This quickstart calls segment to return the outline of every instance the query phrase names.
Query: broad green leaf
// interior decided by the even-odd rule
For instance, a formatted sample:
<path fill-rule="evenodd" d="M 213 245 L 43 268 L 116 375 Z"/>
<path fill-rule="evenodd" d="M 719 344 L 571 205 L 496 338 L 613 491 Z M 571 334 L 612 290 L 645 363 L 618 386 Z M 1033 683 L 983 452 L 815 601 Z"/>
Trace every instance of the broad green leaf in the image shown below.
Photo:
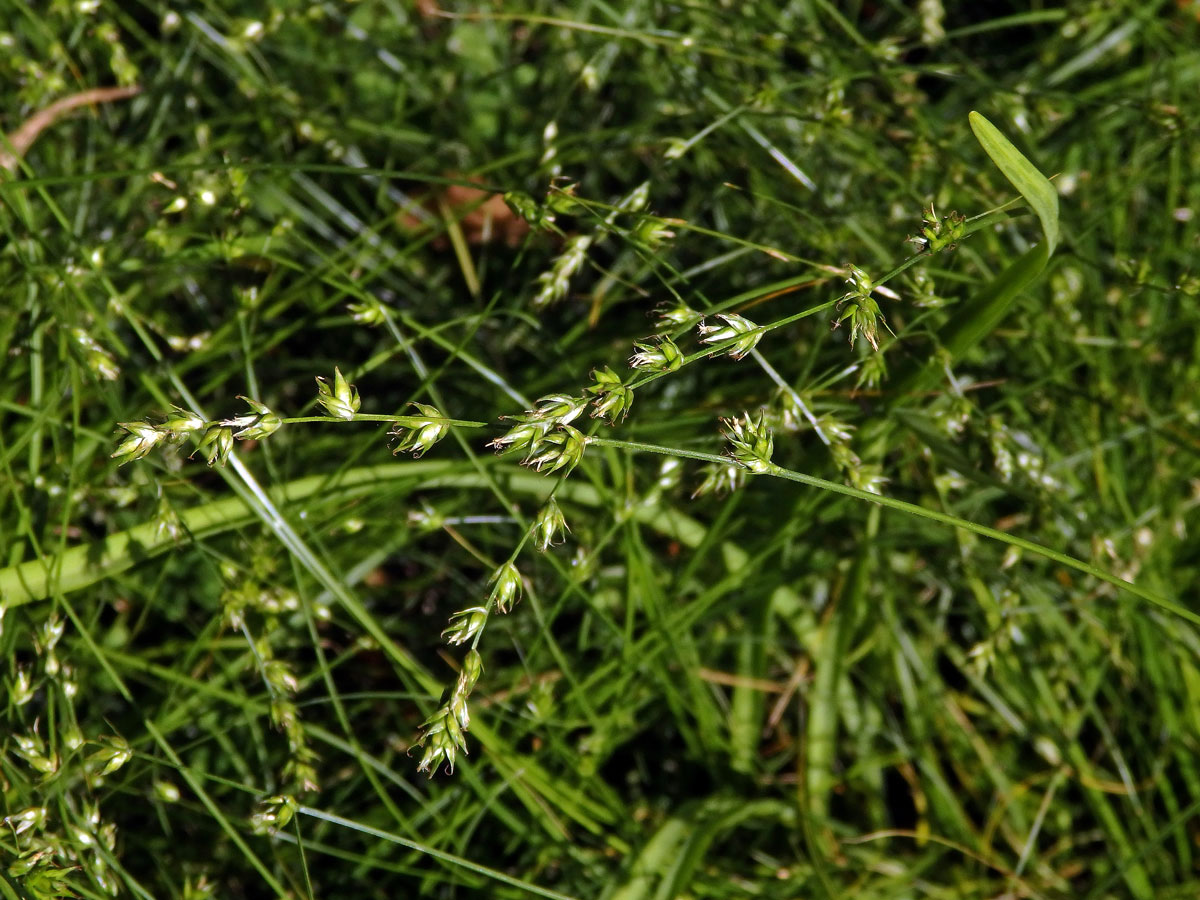
<path fill-rule="evenodd" d="M 978 112 L 970 111 L 969 118 L 971 127 L 977 139 L 992 160 L 1010 182 L 1026 200 L 1040 220 L 1047 244 L 1047 255 L 1053 254 L 1058 238 L 1058 199 L 1056 190 L 1050 182 L 1000 131 Z"/>

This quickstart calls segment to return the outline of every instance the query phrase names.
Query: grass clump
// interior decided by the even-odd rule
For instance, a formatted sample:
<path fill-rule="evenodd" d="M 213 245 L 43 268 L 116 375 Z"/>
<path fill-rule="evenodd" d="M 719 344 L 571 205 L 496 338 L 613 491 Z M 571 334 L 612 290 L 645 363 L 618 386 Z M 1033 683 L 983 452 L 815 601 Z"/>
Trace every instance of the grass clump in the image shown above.
<path fill-rule="evenodd" d="M 437 4 L 165 5 L 6 8 L 0 185 L 5 376 L 0 391 L 0 639 L 6 688 L 0 757 L 0 892 L 6 897 L 383 895 L 593 898 L 864 896 L 1188 897 L 1196 895 L 1200 654 L 1195 583 L 1197 240 L 1197 15 L 1186 3 L 1079 2 L 1060 9 L 918 3 L 531 5 L 519 11 Z"/>

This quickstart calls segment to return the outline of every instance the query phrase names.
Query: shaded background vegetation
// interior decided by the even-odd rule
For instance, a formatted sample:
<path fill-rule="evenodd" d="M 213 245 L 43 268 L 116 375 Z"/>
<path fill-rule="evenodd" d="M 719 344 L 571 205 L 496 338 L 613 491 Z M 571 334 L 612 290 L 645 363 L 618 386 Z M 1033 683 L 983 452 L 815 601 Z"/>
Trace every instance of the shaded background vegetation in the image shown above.
<path fill-rule="evenodd" d="M 763 325 L 808 308 L 824 308 L 763 338 L 760 361 L 705 360 L 642 389 L 616 437 L 718 453 L 717 418 L 767 407 L 780 464 L 834 480 L 882 476 L 884 493 L 1039 541 L 1192 608 L 1195 602 L 1197 474 L 1198 29 L 1195 3 L 750 3 L 304 4 L 8 3 L 1 6 L 0 115 L 7 132 L 57 98 L 98 85 L 141 85 L 141 94 L 55 123 L 1 180 L 0 539 L 5 697 L 1 773 L 6 896 L 397 896 L 744 897 L 1195 896 L 1200 798 L 1200 637 L 1194 625 L 1095 580 L 990 540 L 818 490 L 766 479 L 695 498 L 701 466 L 594 447 L 558 495 L 572 532 L 564 547 L 518 560 L 530 588 L 515 612 L 488 625 L 466 759 L 427 782 L 407 750 L 459 663 L 439 637 L 451 612 L 478 604 L 552 484 L 482 446 L 541 394 L 580 392 L 594 366 L 624 369 L 633 341 L 656 330 L 655 310 L 726 303 Z M 980 109 L 1056 180 L 1065 234 L 1050 268 L 995 330 L 929 394 L 890 397 L 888 373 L 937 352 L 932 336 L 976 286 L 1038 239 L 1034 221 L 1018 213 L 894 279 L 879 352 L 831 327 L 847 263 L 879 276 L 911 255 L 923 208 L 980 216 L 1015 196 L 967 129 L 967 111 Z M 118 468 L 114 427 L 182 406 L 227 417 L 245 393 L 291 416 L 316 412 L 313 378 L 339 367 L 358 385 L 365 413 L 400 414 L 413 399 L 496 427 L 456 433 L 420 463 L 390 456 L 380 424 L 296 425 L 236 452 L 246 468 L 208 468 L 185 446 Z M 826 426 L 851 425 L 855 464 L 840 464 L 768 369 Z M 554 229 L 531 228 L 490 197 L 512 190 L 556 206 Z M 558 302 L 535 302 L 580 235 L 594 239 Z M 269 835 L 269 796 L 295 796 L 302 813 Z M 613 213 L 643 183 L 648 205 Z M 249 490 L 264 485 L 285 526 Z"/>

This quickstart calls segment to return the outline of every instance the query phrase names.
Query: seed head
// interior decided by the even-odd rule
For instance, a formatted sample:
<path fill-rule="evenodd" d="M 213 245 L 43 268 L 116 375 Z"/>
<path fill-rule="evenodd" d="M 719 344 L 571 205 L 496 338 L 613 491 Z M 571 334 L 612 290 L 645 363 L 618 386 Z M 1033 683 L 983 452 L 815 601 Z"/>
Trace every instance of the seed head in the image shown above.
<path fill-rule="evenodd" d="M 25 760 L 28 765 L 43 776 L 49 776 L 57 772 L 60 762 L 59 757 L 55 754 L 48 753 L 40 736 L 35 732 L 30 736 L 16 734 L 10 735 L 15 746 L 12 752 L 17 756 Z"/>
<path fill-rule="evenodd" d="M 112 773 L 127 763 L 132 757 L 132 751 L 125 739 L 117 735 L 104 737 L 99 740 L 100 749 L 88 757 L 89 765 L 97 775 L 103 776 Z"/>
<path fill-rule="evenodd" d="M 117 459 L 121 464 L 142 458 L 149 454 L 160 441 L 168 436 L 166 432 L 146 422 L 132 422 L 128 423 L 119 423 L 119 427 L 125 430 L 127 436 L 110 457 Z"/>
<path fill-rule="evenodd" d="M 668 304 L 660 304 L 657 312 L 659 320 L 658 327 L 663 330 L 682 329 L 689 329 L 703 318 L 701 314 L 680 301 Z"/>
<path fill-rule="evenodd" d="M 529 453 L 523 462 L 541 472 L 546 466 L 546 474 L 551 474 L 561 469 L 568 475 L 580 461 L 586 447 L 587 437 L 570 425 L 562 425 L 556 430 L 547 434 L 539 441 L 531 447 Z"/>
<path fill-rule="evenodd" d="M 710 494 L 721 496 L 731 493 L 741 488 L 745 482 L 746 469 L 732 464 L 721 464 L 709 463 L 704 468 L 704 478 L 701 483 L 691 495 L 693 499 Z"/>
<path fill-rule="evenodd" d="M 922 213 L 922 227 L 920 235 L 910 237 L 908 241 L 932 254 L 945 249 L 953 249 L 965 233 L 965 217 L 954 211 L 944 217 L 939 217 L 931 201 L 929 208 Z"/>
<path fill-rule="evenodd" d="M 523 583 L 519 572 L 514 563 L 509 561 L 497 568 L 489 580 L 491 588 L 488 598 L 489 603 L 494 603 L 498 611 L 503 614 L 509 612 L 514 604 L 519 600 L 523 592 Z"/>
<path fill-rule="evenodd" d="M 45 822 L 48 810 L 44 807 L 31 807 L 5 817 L 0 822 L 11 829 L 16 837 L 35 827 L 40 829 Z"/>
<path fill-rule="evenodd" d="M 540 420 L 548 420 L 559 425 L 567 425 L 580 415 L 588 403 L 585 397 L 574 397 L 563 394 L 554 394 L 540 398 L 535 405 L 535 409 L 526 413 L 530 418 Z"/>
<path fill-rule="evenodd" d="M 268 798 L 261 802 L 258 809 L 251 817 L 252 830 L 256 833 L 273 835 L 289 823 L 296 813 L 298 806 L 294 798 L 284 795 L 277 795 Z"/>
<path fill-rule="evenodd" d="M 462 644 L 471 639 L 484 627 L 488 616 L 487 609 L 483 607 L 472 607 L 455 613 L 450 616 L 450 626 L 442 632 L 442 637 L 446 638 L 447 642 L 454 645 Z"/>
<path fill-rule="evenodd" d="M 545 552 L 550 546 L 562 543 L 565 539 L 565 534 L 569 529 L 566 524 L 561 509 L 552 496 L 537 514 L 532 527 L 532 534 L 535 547 L 541 552 Z"/>
<path fill-rule="evenodd" d="M 28 668 L 19 666 L 11 685 L 9 694 L 12 701 L 16 706 L 22 706 L 32 700 L 35 693 Z"/>
<path fill-rule="evenodd" d="M 755 347 L 761 338 L 763 333 L 755 323 L 737 314 L 718 314 L 717 318 L 723 321 L 724 325 L 709 325 L 703 322 L 699 326 L 702 344 L 724 344 L 729 341 L 734 341 L 723 349 L 732 359 L 740 360 Z"/>
<path fill-rule="evenodd" d="M 602 369 L 596 369 L 592 371 L 593 384 L 584 389 L 593 396 L 591 418 L 602 418 L 613 424 L 626 417 L 633 401 L 633 391 L 624 385 L 620 377 L 607 366 Z"/>
<path fill-rule="evenodd" d="M 202 429 L 206 426 L 207 422 L 197 414 L 173 405 L 170 412 L 159 427 L 160 430 L 167 432 L 170 439 L 177 440 Z"/>
<path fill-rule="evenodd" d="M 394 455 L 400 452 L 412 452 L 415 458 L 419 458 L 448 433 L 450 427 L 444 420 L 442 413 L 435 406 L 419 403 L 411 403 L 422 414 L 413 421 L 393 424 L 391 435 L 400 438 L 393 450 Z"/>
<path fill-rule="evenodd" d="M 505 417 L 518 423 L 506 433 L 490 442 L 487 446 L 493 448 L 501 455 L 507 455 L 525 451 L 527 456 L 533 452 L 533 448 L 538 445 L 553 426 L 552 420 L 535 419 L 528 415 Z"/>
<path fill-rule="evenodd" d="M 878 350 L 878 326 L 882 316 L 879 305 L 871 294 L 877 289 L 887 291 L 877 286 L 864 271 L 851 264 L 847 283 L 851 284 L 851 289 L 839 299 L 837 305 L 839 310 L 846 309 L 834 323 L 834 329 L 846 320 L 850 322 L 849 340 L 852 344 L 860 333 L 870 343 L 873 349 Z"/>
<path fill-rule="evenodd" d="M 387 318 L 386 310 L 382 303 L 373 297 L 362 303 L 350 303 L 347 307 L 354 321 L 371 327 L 379 325 L 385 322 Z"/>
<path fill-rule="evenodd" d="M 234 440 L 232 428 L 218 422 L 208 424 L 193 455 L 197 452 L 202 453 L 210 467 L 218 463 L 223 466 L 226 462 L 232 449 Z"/>
<path fill-rule="evenodd" d="M 281 427 L 282 422 L 279 416 L 273 412 L 265 405 L 258 401 L 248 397 L 238 395 L 244 401 L 251 407 L 251 413 L 221 421 L 220 424 L 233 430 L 235 438 L 241 440 L 258 440 L 268 437 Z"/>
<path fill-rule="evenodd" d="M 503 194 L 503 198 L 510 210 L 534 228 L 540 230 L 548 230 L 555 220 L 554 212 L 540 204 L 529 195 L 519 191 L 511 191 Z"/>
<path fill-rule="evenodd" d="M 760 412 L 757 420 L 753 420 L 748 412 L 741 418 L 725 418 L 721 420 L 724 427 L 723 432 L 730 446 L 727 450 L 727 455 L 741 466 L 755 474 L 762 474 L 770 470 L 773 450 L 773 439 L 770 429 L 766 424 L 764 414 Z"/>
<path fill-rule="evenodd" d="M 470 694 L 479 677 L 483 670 L 481 655 L 476 650 L 472 649 L 464 656 L 463 666 L 454 690 L 454 695 L 466 696 Z"/>
<path fill-rule="evenodd" d="M 665 373 L 677 370 L 683 363 L 683 353 L 669 336 L 665 336 L 633 342 L 637 352 L 630 357 L 629 364 L 632 368 L 643 368 Z"/>
<path fill-rule="evenodd" d="M 467 701 L 482 670 L 482 663 L 480 654 L 476 650 L 470 649 L 464 659 L 463 666 L 451 696 L 449 706 L 454 716 L 464 731 L 469 727 L 470 718 Z"/>
<path fill-rule="evenodd" d="M 75 328 L 71 332 L 83 352 L 86 364 L 93 374 L 99 379 L 111 381 L 116 380 L 119 376 L 121 371 L 112 354 L 83 329 Z"/>
<path fill-rule="evenodd" d="M 459 749 L 466 753 L 465 737 L 461 726 L 449 705 L 445 705 L 422 724 L 422 731 L 414 745 L 424 747 L 424 752 L 417 771 L 426 771 L 431 778 L 444 759 L 449 771 L 452 773 Z"/>
<path fill-rule="evenodd" d="M 634 240 L 650 250 L 656 250 L 665 242 L 675 237 L 676 233 L 668 227 L 673 224 L 677 224 L 682 220 L 673 220 L 665 219 L 654 216 L 646 216 L 639 220 L 632 230 L 631 235 Z"/>
<path fill-rule="evenodd" d="M 318 401 L 326 410 L 330 416 L 347 420 L 353 419 L 361 404 L 356 388 L 346 382 L 339 369 L 335 367 L 335 378 L 332 388 L 325 378 L 318 376 L 316 380 L 318 384 Z"/>
<path fill-rule="evenodd" d="M 649 191 L 650 183 L 646 181 L 636 186 L 631 192 L 624 197 L 620 199 L 616 205 L 618 209 L 624 212 L 635 212 L 640 210 L 646 206 L 649 200 Z"/>
<path fill-rule="evenodd" d="M 551 268 L 538 276 L 539 289 L 531 302 L 535 308 L 544 308 L 560 300 L 566 296 L 572 278 L 586 261 L 588 250 L 594 238 L 589 235 L 578 235 L 568 240 L 561 255 L 556 259 Z"/>
<path fill-rule="evenodd" d="M 878 464 L 864 464 L 860 462 L 858 466 L 849 467 L 846 472 L 850 485 L 873 494 L 882 494 L 884 485 L 890 480 L 883 474 L 882 469 Z"/>

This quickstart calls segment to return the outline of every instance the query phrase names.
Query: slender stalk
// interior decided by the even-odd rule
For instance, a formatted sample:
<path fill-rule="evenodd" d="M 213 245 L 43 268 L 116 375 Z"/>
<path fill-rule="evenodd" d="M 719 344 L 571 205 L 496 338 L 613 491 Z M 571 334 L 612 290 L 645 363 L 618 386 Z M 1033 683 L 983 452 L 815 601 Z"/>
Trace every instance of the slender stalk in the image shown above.
<path fill-rule="evenodd" d="M 393 416 L 373 414 L 355 414 L 351 419 L 329 416 L 313 416 L 281 417 L 281 424 L 294 424 L 323 422 L 343 424 L 350 422 L 368 422 L 391 423 L 406 425 L 420 425 L 431 422 L 457 427 L 476 428 L 488 427 L 489 423 L 469 420 L 463 420 L 425 416 L 409 416 L 401 415 Z"/>
<path fill-rule="evenodd" d="M 957 528 L 1019 548 L 1096 578 L 1199 625 L 1200 614 L 1178 603 L 1100 569 L 1086 562 L 1032 541 L 946 513 L 894 498 L 872 493 L 772 464 L 767 474 L 888 508 Z M 593 437 L 588 440 L 591 444 L 686 458 L 725 465 L 735 465 L 729 458 L 721 455 L 629 441 Z"/>

